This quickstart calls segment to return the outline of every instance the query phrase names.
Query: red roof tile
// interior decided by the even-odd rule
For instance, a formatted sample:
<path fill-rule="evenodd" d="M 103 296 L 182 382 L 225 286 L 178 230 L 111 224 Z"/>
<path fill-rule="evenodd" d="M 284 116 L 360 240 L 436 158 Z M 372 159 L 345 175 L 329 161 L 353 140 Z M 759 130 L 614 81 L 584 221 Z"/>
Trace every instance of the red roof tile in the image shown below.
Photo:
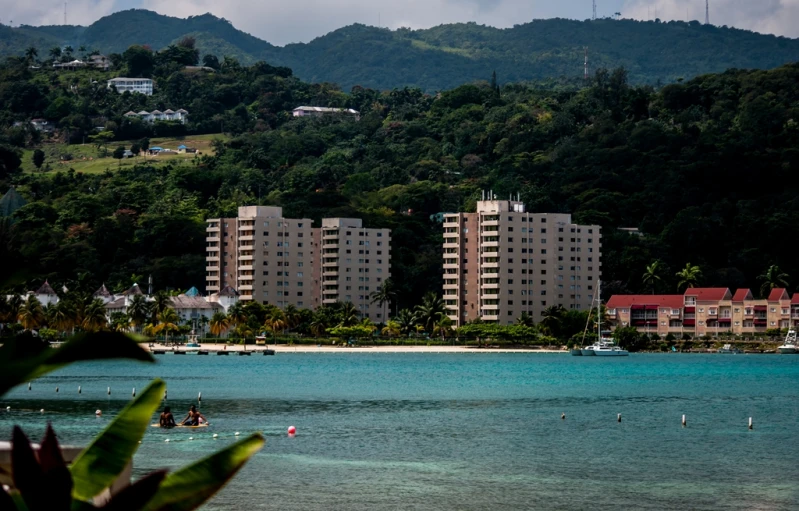
<path fill-rule="evenodd" d="M 654 305 L 666 307 L 674 309 L 682 308 L 684 304 L 684 299 L 683 295 L 613 295 L 608 301 L 606 305 L 606 309 L 612 309 L 629 307 L 632 305 Z"/>
<path fill-rule="evenodd" d="M 799 293 L 795 293 L 792 298 L 791 303 L 792 304 L 799 304 Z"/>
<path fill-rule="evenodd" d="M 730 292 L 728 288 L 688 288 L 684 294 L 684 296 L 691 296 L 696 297 L 697 300 L 702 301 L 717 301 L 731 298 L 730 297 Z"/>
<path fill-rule="evenodd" d="M 782 288 L 773 288 L 770 293 L 768 299 L 769 302 L 775 302 L 789 298 L 786 289 Z"/>
<path fill-rule="evenodd" d="M 753 297 L 750 289 L 738 289 L 733 296 L 732 301 L 737 302 L 742 302 L 745 300 L 749 300 L 753 299 Z"/>

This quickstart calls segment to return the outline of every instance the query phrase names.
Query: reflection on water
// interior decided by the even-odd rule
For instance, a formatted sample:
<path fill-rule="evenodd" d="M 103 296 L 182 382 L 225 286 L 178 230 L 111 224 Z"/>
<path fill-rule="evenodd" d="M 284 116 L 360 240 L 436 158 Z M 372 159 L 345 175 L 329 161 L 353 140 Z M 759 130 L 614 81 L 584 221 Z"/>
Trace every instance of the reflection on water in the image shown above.
<path fill-rule="evenodd" d="M 799 506 L 799 494 L 785 474 L 796 474 L 799 444 L 794 441 L 798 405 L 799 357 L 644 355 L 609 361 L 545 355 L 371 354 L 297 354 L 286 356 L 233 359 L 161 356 L 156 366 L 116 362 L 72 367 L 15 390 L 1 403 L 13 411 L 0 413 L 0 435 L 7 437 L 14 422 L 20 424 L 35 438 L 42 435 L 46 419 L 52 422 L 63 443 L 86 444 L 129 400 L 133 386 L 139 391 L 155 376 L 165 377 L 169 387 L 169 404 L 179 419 L 202 391 L 201 409 L 213 426 L 203 430 L 164 430 L 150 428 L 135 460 L 135 476 L 157 467 L 174 468 L 208 454 L 234 440 L 234 432 L 264 431 L 268 445 L 207 508 L 212 509 L 531 509 L 790 509 Z M 298 427 L 296 439 L 285 436 L 289 424 Z M 745 428 L 749 416 L 755 419 L 754 432 Z M 680 415 L 687 414 L 688 428 L 680 427 Z M 103 418 L 93 417 L 97 408 L 103 409 Z"/>

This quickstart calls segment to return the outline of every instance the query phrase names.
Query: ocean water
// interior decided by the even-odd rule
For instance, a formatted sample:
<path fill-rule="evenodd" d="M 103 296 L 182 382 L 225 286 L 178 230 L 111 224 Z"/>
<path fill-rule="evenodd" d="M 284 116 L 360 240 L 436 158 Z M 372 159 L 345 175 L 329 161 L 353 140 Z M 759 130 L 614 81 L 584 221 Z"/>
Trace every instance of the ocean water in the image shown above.
<path fill-rule="evenodd" d="M 159 467 L 176 468 L 234 441 L 234 433 L 264 432 L 267 445 L 205 509 L 238 509 L 371 510 L 408 509 L 428 510 L 527 509 L 778 510 L 799 508 L 799 356 L 646 354 L 614 359 L 548 354 L 346 354 L 280 354 L 273 357 L 159 356 L 157 365 L 118 362 L 78 364 L 14 390 L 0 401 L 0 438 L 9 438 L 12 424 L 19 424 L 37 440 L 50 420 L 63 443 L 83 445 L 130 399 L 132 388 L 143 389 L 152 377 L 166 379 L 170 405 L 179 419 L 202 391 L 202 411 L 213 425 L 205 430 L 148 430 L 133 463 L 135 477 Z M 294 439 L 285 434 L 290 424 L 298 429 Z M 748 417 L 754 418 L 754 430 L 747 430 Z M 96 408 L 103 409 L 103 418 L 93 417 Z M 681 415 L 687 416 L 687 427 L 681 427 Z"/>

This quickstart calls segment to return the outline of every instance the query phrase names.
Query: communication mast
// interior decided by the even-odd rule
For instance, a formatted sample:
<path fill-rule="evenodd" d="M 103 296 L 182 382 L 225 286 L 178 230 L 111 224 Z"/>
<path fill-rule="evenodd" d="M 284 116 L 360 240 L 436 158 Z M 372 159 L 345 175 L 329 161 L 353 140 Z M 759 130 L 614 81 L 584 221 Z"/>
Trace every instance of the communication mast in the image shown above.
<path fill-rule="evenodd" d="M 593 0 L 593 9 L 592 20 L 596 20 L 597 16 L 597 11 L 596 0 Z"/>
<path fill-rule="evenodd" d="M 705 20 L 705 24 L 708 25 L 710 24 L 709 9 L 709 0 L 706 0 L 706 7 Z"/>
<path fill-rule="evenodd" d="M 64 25 L 67 25 L 67 3 L 65 0 L 64 5 Z"/>

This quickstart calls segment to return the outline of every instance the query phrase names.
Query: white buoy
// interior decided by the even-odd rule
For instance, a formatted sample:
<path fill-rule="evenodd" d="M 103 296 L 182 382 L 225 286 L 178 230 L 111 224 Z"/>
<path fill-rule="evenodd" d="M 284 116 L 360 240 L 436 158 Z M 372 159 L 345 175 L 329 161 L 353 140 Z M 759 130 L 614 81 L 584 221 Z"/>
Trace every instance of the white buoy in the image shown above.
<path fill-rule="evenodd" d="M 111 393 L 110 387 L 107 387 L 107 394 L 110 395 Z"/>
<path fill-rule="evenodd" d="M 681 423 L 684 428 L 687 424 L 686 423 L 686 417 L 683 413 Z"/>
<path fill-rule="evenodd" d="M 240 435 L 240 432 L 234 432 L 236 433 L 233 435 L 238 436 Z"/>
<path fill-rule="evenodd" d="M 55 390 L 56 393 L 60 392 L 59 391 L 59 387 L 57 386 Z"/>
<path fill-rule="evenodd" d="M 170 442 L 170 439 L 165 439 L 165 442 Z"/>
<path fill-rule="evenodd" d="M 78 388 L 78 393 L 81 394 L 82 390 L 80 385 Z"/>
<path fill-rule="evenodd" d="M 214 435 L 213 433 L 213 438 L 217 438 L 218 436 L 219 435 L 215 433 Z"/>
<path fill-rule="evenodd" d="M 753 429 L 753 420 L 751 416 L 749 419 L 748 425 L 748 429 L 751 430 Z"/>
<path fill-rule="evenodd" d="M 100 417 L 102 415 L 102 411 L 99 409 L 97 409 L 95 413 L 96 417 Z"/>
<path fill-rule="evenodd" d="M 617 421 L 620 422 L 622 421 L 622 417 L 620 413 L 617 416 Z"/>
<path fill-rule="evenodd" d="M 12 407 L 8 406 L 6 407 L 6 411 L 10 411 L 12 409 L 10 408 Z"/>
<path fill-rule="evenodd" d="M 566 416 L 565 413 L 562 413 L 561 418 L 563 420 L 565 420 Z"/>
<path fill-rule="evenodd" d="M 40 413 L 44 413 L 46 411 L 44 409 L 40 409 Z"/>
<path fill-rule="evenodd" d="M 28 387 L 29 392 L 31 389 L 31 383 L 29 382 Z"/>
<path fill-rule="evenodd" d="M 189 437 L 189 440 L 193 440 L 194 438 L 193 437 Z"/>
<path fill-rule="evenodd" d="M 132 397 L 135 397 L 136 395 L 136 391 L 135 386 L 132 391 Z"/>

